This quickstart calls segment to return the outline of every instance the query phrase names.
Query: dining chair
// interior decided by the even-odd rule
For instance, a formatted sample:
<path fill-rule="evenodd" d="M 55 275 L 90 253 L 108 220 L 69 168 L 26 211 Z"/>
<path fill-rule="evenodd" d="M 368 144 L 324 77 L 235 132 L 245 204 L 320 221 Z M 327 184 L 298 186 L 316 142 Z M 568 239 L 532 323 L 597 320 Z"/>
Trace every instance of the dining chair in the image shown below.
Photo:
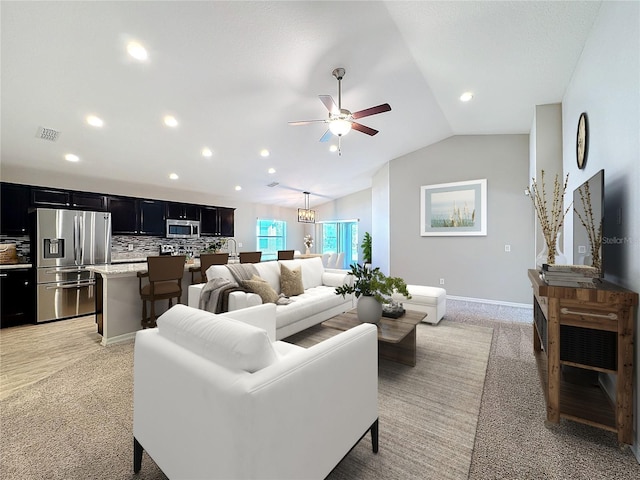
<path fill-rule="evenodd" d="M 192 267 L 188 270 L 191 272 L 191 284 L 206 282 L 206 270 L 212 265 L 224 265 L 228 263 L 229 253 L 204 253 L 200 255 L 200 267 Z M 198 271 L 200 275 L 199 280 L 195 275 Z"/>
<path fill-rule="evenodd" d="M 337 259 L 337 255 L 335 252 L 331 252 L 333 253 L 330 253 L 328 258 L 327 261 L 327 267 L 325 268 L 335 268 L 335 260 Z"/>
<path fill-rule="evenodd" d="M 256 252 L 241 252 L 239 253 L 239 257 L 240 263 L 259 263 L 261 260 L 262 251 L 258 251 Z"/>
<path fill-rule="evenodd" d="M 173 304 L 173 298 L 178 298 L 177 303 L 180 303 L 180 298 L 182 294 L 182 277 L 183 279 L 186 256 L 181 255 L 179 256 L 151 256 L 147 257 L 147 272 L 138 272 L 140 295 L 143 303 L 141 324 L 143 328 L 152 328 L 156 326 L 155 302 L 161 300 L 169 299 L 169 309 Z M 147 302 L 150 302 L 150 314 L 147 318 Z M 148 283 L 143 286 L 142 278 L 148 278 Z"/>
<path fill-rule="evenodd" d="M 345 252 L 340 252 L 337 256 L 335 260 L 334 266 L 332 268 L 340 269 L 344 269 L 344 264 L 343 266 L 345 256 Z"/>
<path fill-rule="evenodd" d="M 294 250 L 279 250 L 278 253 L 278 260 L 290 260 L 294 259 Z"/>

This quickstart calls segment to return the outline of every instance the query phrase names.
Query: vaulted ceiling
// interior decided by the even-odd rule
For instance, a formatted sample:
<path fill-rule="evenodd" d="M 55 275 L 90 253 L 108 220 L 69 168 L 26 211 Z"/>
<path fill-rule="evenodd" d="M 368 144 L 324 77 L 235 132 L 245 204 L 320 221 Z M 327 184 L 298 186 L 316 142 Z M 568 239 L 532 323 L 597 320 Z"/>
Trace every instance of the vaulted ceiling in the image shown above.
<path fill-rule="evenodd" d="M 1 164 L 154 185 L 160 190 L 170 188 L 212 193 L 233 200 L 300 207 L 303 190 L 310 190 L 312 206 L 371 186 L 371 175 L 388 161 L 453 135 L 529 133 L 535 105 L 560 102 L 601 4 L 593 1 L 549 2 L 432 2 L 428 1 L 348 2 L 243 2 L 203 1 L 20 2 L 2 1 L 1 6 Z M 319 142 L 327 125 L 289 126 L 289 121 L 327 118 L 327 110 L 317 97 L 325 93 L 337 100 L 337 82 L 330 73 L 338 66 L 347 69 L 342 85 L 343 108 L 355 111 L 387 102 L 393 110 L 358 121 L 381 132 L 372 137 L 353 130 L 341 140 L 341 155 L 328 149 L 337 141 Z M 127 44 L 133 40 L 146 47 L 148 59 L 138 62 L 127 54 Z M 41 126 L 60 132 L 55 142 L 36 136 Z M 87 125 L 86 116 L 93 114 L 105 121 L 101 128 Z M 173 115 L 179 124 L 172 128 L 163 124 L 164 115 Z M 474 98 L 465 104 L 458 99 L 464 91 L 473 92 Z M 64 161 L 68 152 L 79 156 L 78 162 Z M 202 156 L 203 147 L 211 150 L 211 157 Z M 176 173 L 180 178 L 171 181 L 168 174 Z"/>

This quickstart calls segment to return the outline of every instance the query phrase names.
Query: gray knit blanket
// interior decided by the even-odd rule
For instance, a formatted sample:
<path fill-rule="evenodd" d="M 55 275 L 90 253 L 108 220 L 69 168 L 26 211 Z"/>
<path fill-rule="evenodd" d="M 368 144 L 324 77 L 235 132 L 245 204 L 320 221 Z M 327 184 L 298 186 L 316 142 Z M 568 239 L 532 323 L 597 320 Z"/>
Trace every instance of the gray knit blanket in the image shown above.
<path fill-rule="evenodd" d="M 253 275 L 259 276 L 257 270 L 253 264 L 227 264 L 226 266 L 229 270 L 237 283 L 241 285 L 243 281 L 252 279 Z"/>

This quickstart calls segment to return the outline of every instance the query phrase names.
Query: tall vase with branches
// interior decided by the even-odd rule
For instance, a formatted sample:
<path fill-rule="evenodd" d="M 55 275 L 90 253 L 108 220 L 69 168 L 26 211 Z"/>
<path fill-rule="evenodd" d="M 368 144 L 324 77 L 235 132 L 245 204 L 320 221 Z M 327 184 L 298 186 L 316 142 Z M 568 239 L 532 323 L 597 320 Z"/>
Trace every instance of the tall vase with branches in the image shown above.
<path fill-rule="evenodd" d="M 587 182 L 582 186 L 578 190 L 583 208 L 584 217 L 578 209 L 574 209 L 582 225 L 583 225 L 587 232 L 590 244 L 592 261 L 592 266 L 596 268 L 601 272 L 601 264 L 600 249 L 602 245 L 602 219 L 599 221 L 597 226 L 594 218 L 591 201 L 591 196 L 589 188 L 589 182 Z"/>
<path fill-rule="evenodd" d="M 541 169 L 540 183 L 536 182 L 535 177 L 532 181 L 532 185 L 527 188 L 527 193 L 532 200 L 542 231 L 548 251 L 547 258 L 547 263 L 551 264 L 555 263 L 557 251 L 556 244 L 559 232 L 564 222 L 564 219 L 570 208 L 570 206 L 564 209 L 563 201 L 568 183 L 569 174 L 566 175 L 564 184 L 561 183 L 559 175 L 556 174 L 554 185 L 554 190 L 550 209 L 548 205 L 544 179 L 545 172 Z"/>

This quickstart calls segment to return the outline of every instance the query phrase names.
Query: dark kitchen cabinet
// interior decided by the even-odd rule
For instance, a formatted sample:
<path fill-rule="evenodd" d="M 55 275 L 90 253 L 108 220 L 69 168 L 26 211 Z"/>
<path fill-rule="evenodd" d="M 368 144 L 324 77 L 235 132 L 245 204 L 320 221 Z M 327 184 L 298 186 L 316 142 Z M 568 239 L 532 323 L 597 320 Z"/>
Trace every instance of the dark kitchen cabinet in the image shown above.
<path fill-rule="evenodd" d="M 37 187 L 31 187 L 31 204 L 35 207 L 50 207 L 65 208 L 71 206 L 71 196 L 69 191 L 45 188 Z"/>
<path fill-rule="evenodd" d="M 166 202 L 155 200 L 139 200 L 140 220 L 139 233 L 144 235 L 157 236 L 164 236 L 166 229 L 166 219 L 165 214 Z"/>
<path fill-rule="evenodd" d="M 86 192 L 71 192 L 71 207 L 97 211 L 106 211 L 106 196 L 98 194 Z"/>
<path fill-rule="evenodd" d="M 234 237 L 234 208 L 218 207 L 207 207 L 205 206 L 200 208 L 201 214 L 201 235 L 206 236 L 213 236 Z"/>
<path fill-rule="evenodd" d="M 200 220 L 200 209 L 197 205 L 178 203 L 171 202 L 167 204 L 167 218 L 171 219 L 190 220 Z"/>
<path fill-rule="evenodd" d="M 108 208 L 111 213 L 112 231 L 113 234 L 134 234 L 138 233 L 138 214 L 137 201 L 135 198 L 125 197 L 109 197 L 108 202 Z"/>
<path fill-rule="evenodd" d="M 2 183 L 0 186 L 0 233 L 4 235 L 27 235 L 29 224 L 28 210 L 30 203 L 30 187 L 25 185 Z"/>
<path fill-rule="evenodd" d="M 34 321 L 32 308 L 35 303 L 34 279 L 32 275 L 32 269 L 28 268 L 13 268 L 11 269 L 0 269 L 0 293 L 2 300 L 0 303 L 0 327 L 7 327 L 30 323 Z"/>

